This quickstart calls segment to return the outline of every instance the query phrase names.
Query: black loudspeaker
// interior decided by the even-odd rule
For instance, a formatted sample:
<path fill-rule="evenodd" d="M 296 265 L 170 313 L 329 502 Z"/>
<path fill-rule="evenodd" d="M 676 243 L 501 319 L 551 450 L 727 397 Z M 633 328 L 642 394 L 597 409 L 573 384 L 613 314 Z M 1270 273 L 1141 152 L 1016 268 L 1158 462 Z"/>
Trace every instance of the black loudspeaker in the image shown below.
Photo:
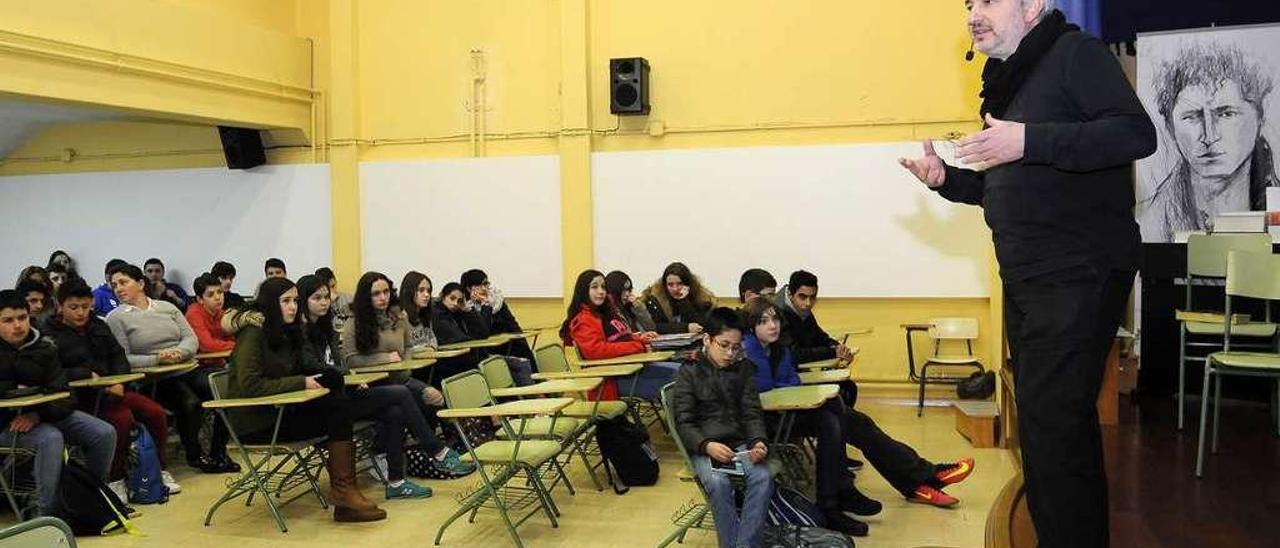
<path fill-rule="evenodd" d="M 231 169 L 248 169 L 267 163 L 260 133 L 258 130 L 237 127 L 217 126 L 224 153 L 227 167 Z"/>
<path fill-rule="evenodd" d="M 650 67 L 646 59 L 638 57 L 631 58 L 616 58 L 610 60 L 610 112 L 617 115 L 646 115 L 650 113 L 649 91 Z"/>

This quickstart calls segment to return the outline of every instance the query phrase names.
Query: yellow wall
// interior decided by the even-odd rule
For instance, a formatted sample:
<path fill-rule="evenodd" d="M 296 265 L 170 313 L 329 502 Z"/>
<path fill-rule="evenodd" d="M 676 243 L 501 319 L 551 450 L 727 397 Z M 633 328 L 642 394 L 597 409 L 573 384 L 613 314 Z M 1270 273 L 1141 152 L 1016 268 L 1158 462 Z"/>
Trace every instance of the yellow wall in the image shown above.
<path fill-rule="evenodd" d="M 653 0 L 640 4 L 600 0 L 296 0 L 167 0 L 172 7 L 265 31 L 308 37 L 315 50 L 319 159 L 333 164 L 335 255 L 340 280 L 354 280 L 359 266 L 359 224 L 358 161 L 483 155 L 558 154 L 561 158 L 566 284 L 591 260 L 590 153 L 599 151 L 891 141 L 933 137 L 974 128 L 980 63 L 963 63 L 966 40 L 963 3 L 953 0 L 883 2 L 742 0 L 701 2 Z M 219 165 L 215 135 L 202 128 L 153 123 L 97 123 L 56 128 L 32 140 L 0 165 L 0 174 Z M 945 315 L 977 316 L 983 323 L 979 355 L 998 359 L 999 316 L 985 299 L 825 299 L 817 312 L 827 327 L 873 326 L 875 333 L 855 341 L 864 350 L 857 373 L 861 379 L 905 379 L 906 365 L 900 324 Z M 652 115 L 646 118 L 619 118 L 608 113 L 607 59 L 622 56 L 645 56 L 653 66 Z M 559 323 L 564 310 L 556 299 L 514 299 L 513 306 L 527 325 Z M 310 162 L 309 148 L 274 149 L 272 162 Z M 473 109 L 483 106 L 484 146 L 473 140 Z M 80 160 L 67 164 L 56 159 L 61 149 L 77 148 Z M 476 50 L 483 58 L 483 82 L 477 82 Z M 649 135 L 649 124 L 662 127 L 660 138 Z"/>

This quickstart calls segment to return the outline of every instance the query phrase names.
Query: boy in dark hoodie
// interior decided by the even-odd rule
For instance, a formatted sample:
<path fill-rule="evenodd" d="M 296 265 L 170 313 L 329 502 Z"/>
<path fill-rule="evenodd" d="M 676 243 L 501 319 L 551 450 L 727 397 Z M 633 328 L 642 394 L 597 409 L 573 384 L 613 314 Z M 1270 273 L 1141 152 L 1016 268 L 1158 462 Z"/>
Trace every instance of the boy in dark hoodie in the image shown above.
<path fill-rule="evenodd" d="M 696 364 L 679 368 L 672 393 L 672 405 L 678 434 L 691 455 L 697 477 L 707 492 L 721 548 L 752 547 L 759 546 L 770 499 L 774 489 L 773 475 L 764 461 L 769 453 L 762 407 L 756 388 L 755 367 L 743 354 L 743 323 L 741 317 L 731 309 L 721 307 L 710 311 L 703 326 L 703 349 Z M 743 468 L 744 500 L 740 512 L 735 506 L 734 488 L 729 476 L 714 469 L 713 460 L 723 465 L 738 460 Z M 745 452 L 745 459 L 736 455 Z"/>
<path fill-rule="evenodd" d="M 116 434 L 111 424 L 74 409 L 74 400 L 68 398 L 24 409 L 6 410 L 0 416 L 0 423 L 5 425 L 0 433 L 0 444 L 13 444 L 15 435 L 17 445 L 37 451 L 32 463 L 39 507 L 42 514 L 50 514 L 58 508 L 57 494 L 65 443 L 80 446 L 84 451 L 87 467 L 105 483 L 112 463 Z M 0 394 L 22 387 L 36 387 L 46 394 L 68 390 L 55 345 L 31 327 L 28 307 L 24 296 L 13 290 L 0 291 Z"/>

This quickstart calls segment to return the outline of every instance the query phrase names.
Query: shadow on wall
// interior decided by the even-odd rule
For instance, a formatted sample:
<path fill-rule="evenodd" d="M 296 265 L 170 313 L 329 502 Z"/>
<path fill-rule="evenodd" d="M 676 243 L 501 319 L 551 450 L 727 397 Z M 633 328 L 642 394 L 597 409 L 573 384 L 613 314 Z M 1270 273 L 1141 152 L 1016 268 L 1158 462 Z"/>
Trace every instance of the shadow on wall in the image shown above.
<path fill-rule="evenodd" d="M 988 250 L 991 244 L 989 237 L 977 238 L 971 236 L 974 223 L 981 222 L 981 210 L 977 208 L 956 206 L 943 209 L 946 213 L 940 215 L 937 208 L 931 208 L 929 204 L 930 197 L 918 196 L 915 200 L 916 206 L 914 212 L 909 215 L 894 216 L 893 221 L 923 246 L 930 248 L 947 257 L 967 258 L 979 278 L 986 276 Z"/>

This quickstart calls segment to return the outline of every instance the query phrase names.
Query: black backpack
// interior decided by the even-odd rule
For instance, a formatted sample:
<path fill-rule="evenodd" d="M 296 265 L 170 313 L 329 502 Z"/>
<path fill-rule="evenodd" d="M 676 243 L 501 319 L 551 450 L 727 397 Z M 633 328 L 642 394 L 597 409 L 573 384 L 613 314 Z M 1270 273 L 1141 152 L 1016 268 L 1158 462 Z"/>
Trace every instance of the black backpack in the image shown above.
<path fill-rule="evenodd" d="M 839 532 L 819 527 L 807 527 L 788 524 L 784 525 L 766 527 L 762 535 L 761 548 L 854 548 L 854 543 L 850 538 Z"/>
<path fill-rule="evenodd" d="M 621 494 L 627 492 L 627 486 L 646 486 L 656 484 L 659 476 L 658 456 L 652 446 L 647 432 L 624 416 L 600 421 L 597 426 L 596 435 L 602 456 L 606 459 L 606 466 L 611 466 L 621 485 L 615 484 L 615 492 Z"/>
<path fill-rule="evenodd" d="M 58 503 L 54 514 L 64 520 L 76 536 L 97 536 L 106 534 L 122 529 L 128 531 L 133 527 L 126 517 L 126 505 L 117 497 L 115 493 L 79 462 L 69 459 L 63 465 L 58 487 Z"/>
<path fill-rule="evenodd" d="M 975 372 L 965 379 L 959 382 L 956 386 L 957 396 L 962 399 L 968 399 L 983 400 L 988 399 L 995 393 L 995 373 L 991 371 L 985 371 L 983 372 Z"/>

